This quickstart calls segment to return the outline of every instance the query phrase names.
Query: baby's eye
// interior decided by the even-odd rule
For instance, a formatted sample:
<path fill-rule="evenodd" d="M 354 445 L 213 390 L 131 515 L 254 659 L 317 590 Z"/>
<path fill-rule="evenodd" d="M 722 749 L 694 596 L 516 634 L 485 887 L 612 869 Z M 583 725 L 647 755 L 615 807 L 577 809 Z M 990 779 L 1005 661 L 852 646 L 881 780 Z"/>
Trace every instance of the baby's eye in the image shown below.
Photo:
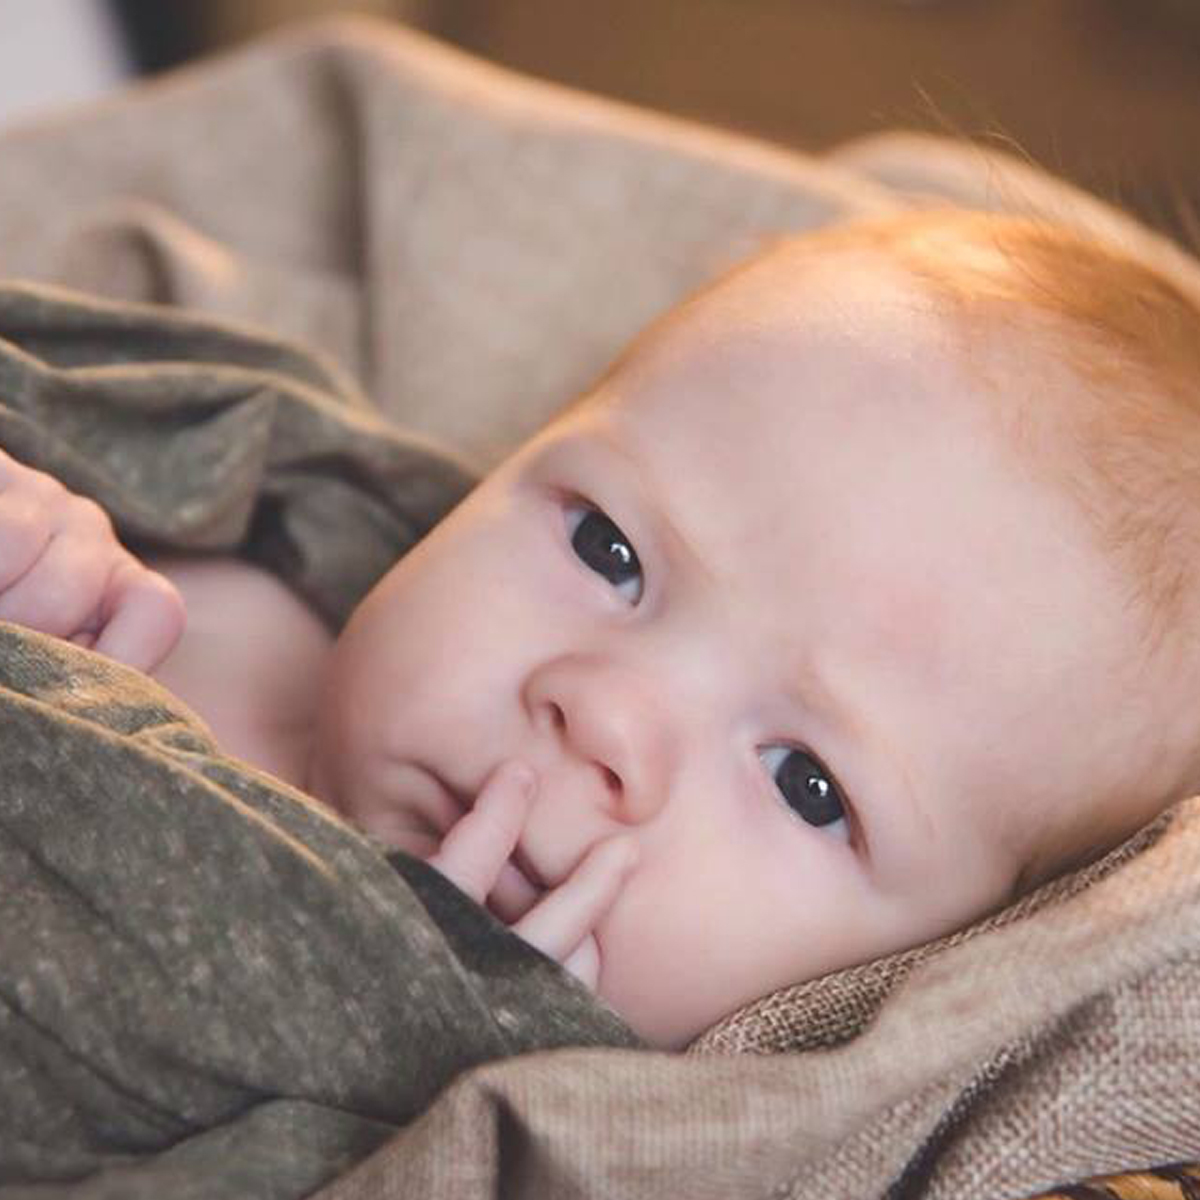
<path fill-rule="evenodd" d="M 637 604 L 641 597 L 643 588 L 642 567 L 631 542 L 611 519 L 597 509 L 582 505 L 574 505 L 567 509 L 566 520 L 571 543 L 576 554 L 585 565 L 603 577 L 632 604 Z"/>
<path fill-rule="evenodd" d="M 785 803 L 800 819 L 813 826 L 827 828 L 844 839 L 848 839 L 847 809 L 839 787 L 830 774 L 813 755 L 796 747 L 774 746 L 760 750 L 760 757 L 772 776 Z"/>

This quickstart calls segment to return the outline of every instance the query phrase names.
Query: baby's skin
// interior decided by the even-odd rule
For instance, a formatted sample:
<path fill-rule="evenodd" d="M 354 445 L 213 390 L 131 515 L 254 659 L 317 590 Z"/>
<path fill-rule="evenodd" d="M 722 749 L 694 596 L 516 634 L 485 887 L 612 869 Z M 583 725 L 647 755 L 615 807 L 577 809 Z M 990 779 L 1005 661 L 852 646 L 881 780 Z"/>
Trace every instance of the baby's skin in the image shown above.
<path fill-rule="evenodd" d="M 1164 714 L 1184 707 L 1168 680 L 1148 680 L 1119 579 L 1069 500 L 1028 472 L 992 417 L 1006 389 L 1080 389 L 1071 370 L 1014 330 L 1000 330 L 964 355 L 961 337 L 915 281 L 877 254 L 843 250 L 807 263 L 767 255 L 693 300 L 647 332 L 599 385 L 504 462 L 375 587 L 325 654 L 322 696 L 301 730 L 308 755 L 287 777 L 386 842 L 421 854 L 521 935 L 583 978 L 653 1045 L 678 1048 L 736 1006 L 775 989 L 937 937 L 1005 903 L 1064 820 L 1087 805 L 1094 848 L 1111 844 L 1199 781 L 1194 747 L 1173 744 Z M 141 583 L 159 594 L 163 621 L 189 625 L 169 654 L 155 637 L 128 659 L 194 700 L 204 682 L 178 668 L 206 593 L 169 562 Z M 105 650 L 107 601 L 99 597 L 79 627 Z M 294 601 L 281 597 L 252 618 L 265 630 Z M 221 732 L 222 713 L 197 701 L 197 711 Z M 230 562 L 209 565 L 235 575 L 252 569 Z M 75 636 L 68 619 L 50 632 Z"/>

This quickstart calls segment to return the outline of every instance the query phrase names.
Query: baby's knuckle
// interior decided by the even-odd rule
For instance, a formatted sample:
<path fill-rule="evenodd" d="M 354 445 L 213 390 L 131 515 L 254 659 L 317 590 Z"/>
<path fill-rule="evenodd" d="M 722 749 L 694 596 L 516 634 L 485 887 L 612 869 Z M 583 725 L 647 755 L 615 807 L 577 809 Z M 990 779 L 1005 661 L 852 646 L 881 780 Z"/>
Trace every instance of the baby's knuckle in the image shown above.
<path fill-rule="evenodd" d="M 89 532 L 107 535 L 111 535 L 113 531 L 112 523 L 108 514 L 99 504 L 89 497 L 74 495 L 72 499 L 72 517 L 78 525 Z"/>
<path fill-rule="evenodd" d="M 43 511 L 34 506 L 23 504 L 7 508 L 0 519 L 0 542 L 5 556 L 15 560 L 28 560 L 40 551 L 50 537 L 50 524 Z"/>
<path fill-rule="evenodd" d="M 139 592 L 153 597 L 157 601 L 168 603 L 182 602 L 182 596 L 175 584 L 166 576 L 152 568 L 128 550 L 123 550 L 122 555 L 122 563 L 121 570 L 128 573 L 130 582 L 135 585 Z"/>
<path fill-rule="evenodd" d="M 46 473 L 30 468 L 23 468 L 24 473 L 20 481 L 21 488 L 38 502 L 45 504 L 59 504 L 68 494 L 67 489 L 54 477 Z"/>

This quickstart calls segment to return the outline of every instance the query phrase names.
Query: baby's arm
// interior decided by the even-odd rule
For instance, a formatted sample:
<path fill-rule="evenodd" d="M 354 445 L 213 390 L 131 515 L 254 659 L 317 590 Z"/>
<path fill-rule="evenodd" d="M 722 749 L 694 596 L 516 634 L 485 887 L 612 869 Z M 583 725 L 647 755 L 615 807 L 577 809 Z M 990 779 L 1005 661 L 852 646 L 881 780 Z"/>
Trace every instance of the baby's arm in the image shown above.
<path fill-rule="evenodd" d="M 148 672 L 166 657 L 181 636 L 185 621 L 184 605 L 176 588 L 164 577 L 148 568 L 119 543 L 107 514 L 94 502 L 69 491 L 49 474 L 24 466 L 0 450 L 0 619 L 71 641 Z"/>
<path fill-rule="evenodd" d="M 594 932 L 635 862 L 635 847 L 628 838 L 612 837 L 593 846 L 565 882 L 534 899 L 511 923 L 511 930 L 568 969 L 590 987 L 595 987 L 600 971 L 600 952 Z M 481 905 L 493 896 L 523 828 L 536 783 L 531 770 L 511 761 L 500 766 L 488 779 L 475 803 L 449 830 L 437 851 L 426 860 Z"/>

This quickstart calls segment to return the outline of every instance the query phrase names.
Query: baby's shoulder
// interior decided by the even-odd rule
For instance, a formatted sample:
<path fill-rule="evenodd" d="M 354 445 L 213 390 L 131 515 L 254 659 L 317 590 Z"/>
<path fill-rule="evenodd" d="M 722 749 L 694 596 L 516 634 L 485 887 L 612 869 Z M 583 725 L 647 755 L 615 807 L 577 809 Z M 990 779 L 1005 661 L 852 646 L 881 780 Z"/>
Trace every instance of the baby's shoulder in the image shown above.
<path fill-rule="evenodd" d="M 153 676 L 192 708 L 209 726 L 222 749 L 295 783 L 301 777 L 303 748 L 310 732 L 334 638 L 316 614 L 276 576 L 243 560 L 230 557 L 172 556 L 148 560 L 148 564 L 172 580 L 184 598 L 187 620 L 179 643 Z"/>

